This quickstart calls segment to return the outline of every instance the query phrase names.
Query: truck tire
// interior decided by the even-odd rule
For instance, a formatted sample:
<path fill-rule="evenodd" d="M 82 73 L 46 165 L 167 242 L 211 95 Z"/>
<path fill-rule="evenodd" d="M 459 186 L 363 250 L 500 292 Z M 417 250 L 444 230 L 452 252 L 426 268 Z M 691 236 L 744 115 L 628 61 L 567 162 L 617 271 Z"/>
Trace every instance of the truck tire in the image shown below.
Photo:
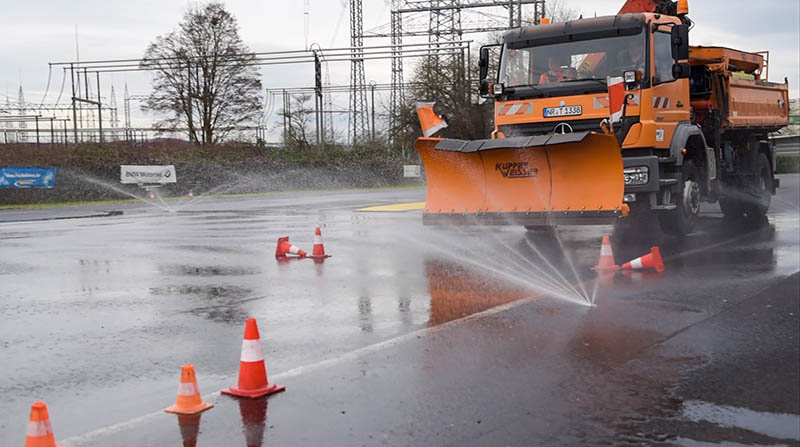
<path fill-rule="evenodd" d="M 748 200 L 742 204 L 742 208 L 748 219 L 754 221 L 760 221 L 765 218 L 771 201 L 771 197 L 773 189 L 773 173 L 768 159 L 765 154 L 761 153 L 756 163 L 755 176 L 749 188 Z"/>
<path fill-rule="evenodd" d="M 700 205 L 700 187 L 697 169 L 693 161 L 689 159 L 685 160 L 681 169 L 681 189 L 679 193 L 673 196 L 675 199 L 676 209 L 665 212 L 659 213 L 659 220 L 662 231 L 668 234 L 682 236 L 690 234 L 693 230 L 696 224 L 698 218 Z"/>

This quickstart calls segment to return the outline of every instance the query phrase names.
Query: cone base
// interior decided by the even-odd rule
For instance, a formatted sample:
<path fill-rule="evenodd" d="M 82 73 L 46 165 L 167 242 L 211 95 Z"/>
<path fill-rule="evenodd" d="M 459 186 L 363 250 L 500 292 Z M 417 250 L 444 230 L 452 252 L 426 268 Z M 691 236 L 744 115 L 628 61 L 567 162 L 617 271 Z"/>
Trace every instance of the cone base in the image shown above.
<path fill-rule="evenodd" d="M 618 265 L 602 266 L 598 265 L 591 268 L 596 271 L 615 271 L 620 270 L 620 266 Z"/>
<path fill-rule="evenodd" d="M 326 254 L 313 254 L 306 257 L 308 257 L 314 259 L 322 259 L 332 257 L 332 255 Z"/>
<path fill-rule="evenodd" d="M 165 412 L 174 414 L 187 415 L 192 415 L 200 413 L 213 407 L 214 404 L 204 402 L 199 405 L 193 407 L 187 408 L 181 408 L 177 405 L 173 405 L 164 409 Z"/>
<path fill-rule="evenodd" d="M 268 385 L 268 386 L 261 388 L 250 390 L 246 390 L 240 389 L 233 387 L 226 389 L 221 390 L 221 394 L 225 394 L 239 397 L 256 398 L 265 396 L 284 391 L 286 387 L 282 386 L 272 385 Z"/>

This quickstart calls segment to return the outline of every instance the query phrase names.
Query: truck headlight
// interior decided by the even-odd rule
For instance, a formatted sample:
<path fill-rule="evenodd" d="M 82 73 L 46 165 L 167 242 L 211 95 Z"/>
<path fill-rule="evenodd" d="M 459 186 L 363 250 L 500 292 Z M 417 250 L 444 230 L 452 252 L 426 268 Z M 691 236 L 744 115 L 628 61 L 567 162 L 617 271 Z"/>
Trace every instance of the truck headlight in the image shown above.
<path fill-rule="evenodd" d="M 629 186 L 644 185 L 649 182 L 649 168 L 645 166 L 641 166 L 637 167 L 630 167 L 624 168 L 624 173 L 625 185 Z"/>

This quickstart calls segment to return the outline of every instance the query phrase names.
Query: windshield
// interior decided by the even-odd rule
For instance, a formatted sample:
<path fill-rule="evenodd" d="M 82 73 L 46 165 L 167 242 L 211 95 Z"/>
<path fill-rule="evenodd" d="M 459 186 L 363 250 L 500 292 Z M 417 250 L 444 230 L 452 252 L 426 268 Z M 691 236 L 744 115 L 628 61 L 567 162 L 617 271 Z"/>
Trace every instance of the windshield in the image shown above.
<path fill-rule="evenodd" d="M 517 48 L 514 43 L 505 45 L 501 62 L 499 81 L 507 87 L 552 84 L 575 80 L 594 79 L 605 81 L 607 76 L 621 76 L 624 71 L 639 70 L 644 78 L 646 67 L 645 37 L 643 32 L 636 35 L 622 36 Z"/>

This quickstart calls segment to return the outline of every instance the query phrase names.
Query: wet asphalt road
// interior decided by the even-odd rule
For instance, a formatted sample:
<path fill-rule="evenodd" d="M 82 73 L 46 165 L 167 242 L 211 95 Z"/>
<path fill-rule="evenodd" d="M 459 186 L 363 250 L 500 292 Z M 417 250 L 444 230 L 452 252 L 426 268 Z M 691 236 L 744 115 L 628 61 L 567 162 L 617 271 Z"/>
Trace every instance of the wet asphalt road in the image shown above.
<path fill-rule="evenodd" d="M 0 445 L 23 445 L 30 403 L 40 399 L 47 402 L 55 435 L 64 447 L 88 445 L 142 446 L 313 445 L 683 445 L 800 445 L 800 267 L 799 176 L 784 176 L 767 224 L 758 227 L 723 220 L 716 206 L 708 206 L 697 233 L 682 241 L 655 232 L 605 227 L 561 227 L 558 238 L 531 234 L 520 228 L 442 229 L 422 227 L 419 212 L 369 213 L 353 211 L 363 206 L 424 200 L 424 189 L 275 194 L 257 197 L 166 202 L 176 213 L 136 203 L 0 213 Z M 215 392 L 236 382 L 244 319 L 257 317 L 270 379 L 288 390 L 266 399 L 240 401 Z M 639 255 L 658 243 L 665 257 L 666 273 L 598 275 L 592 271 L 603 234 L 611 234 L 618 263 Z M 194 363 L 203 395 L 217 405 L 199 418 L 180 418 L 160 412 L 173 402 L 181 364 Z M 302 248 L 310 251 L 315 225 L 321 224 L 326 250 L 334 256 L 319 264 L 307 259 L 278 264 L 273 256 L 277 237 L 287 235 Z M 123 209 L 123 216 L 41 221 L 50 217 L 100 214 Z M 596 289 L 596 308 L 582 302 Z"/>

